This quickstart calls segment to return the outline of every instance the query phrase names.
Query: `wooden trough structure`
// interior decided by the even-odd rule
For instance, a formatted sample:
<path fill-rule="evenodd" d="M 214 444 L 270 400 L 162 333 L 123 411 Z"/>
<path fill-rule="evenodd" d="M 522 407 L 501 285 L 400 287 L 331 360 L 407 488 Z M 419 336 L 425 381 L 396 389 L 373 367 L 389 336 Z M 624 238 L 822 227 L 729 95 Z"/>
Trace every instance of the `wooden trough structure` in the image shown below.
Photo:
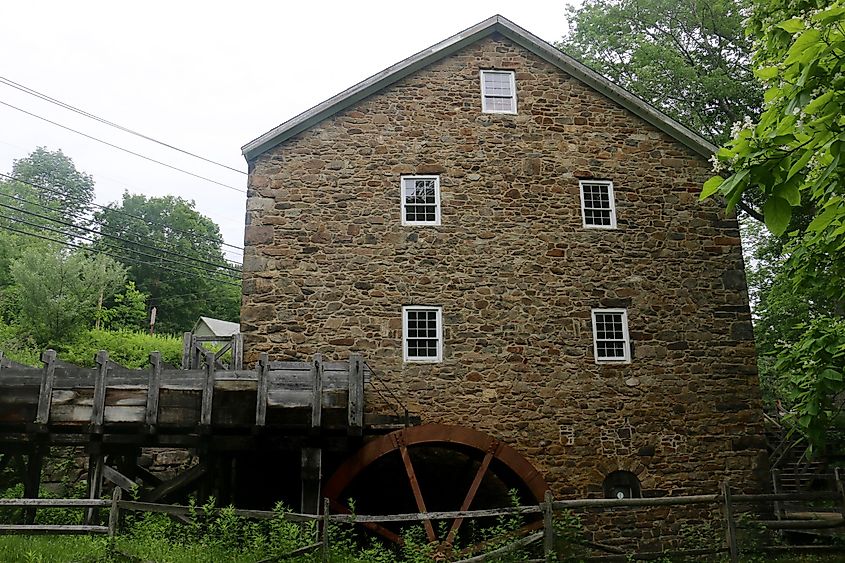
<path fill-rule="evenodd" d="M 364 387 L 371 382 L 372 372 L 358 353 L 343 361 L 324 361 L 318 353 L 310 361 L 272 361 L 263 353 L 254 369 L 241 369 L 239 348 L 235 342 L 219 351 L 204 350 L 201 339 L 186 339 L 183 370 L 163 363 L 158 352 L 151 353 L 148 369 L 127 369 L 111 361 L 104 350 L 96 355 L 94 368 L 82 368 L 59 361 L 53 349 L 42 354 L 43 368 L 24 367 L 0 356 L 0 449 L 5 464 L 15 459 L 20 469 L 25 497 L 37 498 L 44 457 L 53 446 L 83 446 L 88 456 L 88 498 L 99 498 L 103 477 L 129 491 L 142 482 L 142 499 L 157 501 L 195 490 L 200 498 L 214 496 L 221 502 L 232 502 L 234 460 L 241 453 L 277 451 L 287 459 L 298 458 L 302 511 L 317 513 L 324 450 L 335 451 L 340 458 L 359 448 L 365 436 L 385 433 L 405 426 L 409 422 L 406 415 L 365 415 Z M 137 463 L 142 448 L 190 448 L 199 461 L 170 481 L 163 481 Z M 222 369 L 221 354 L 231 348 L 234 369 Z"/>

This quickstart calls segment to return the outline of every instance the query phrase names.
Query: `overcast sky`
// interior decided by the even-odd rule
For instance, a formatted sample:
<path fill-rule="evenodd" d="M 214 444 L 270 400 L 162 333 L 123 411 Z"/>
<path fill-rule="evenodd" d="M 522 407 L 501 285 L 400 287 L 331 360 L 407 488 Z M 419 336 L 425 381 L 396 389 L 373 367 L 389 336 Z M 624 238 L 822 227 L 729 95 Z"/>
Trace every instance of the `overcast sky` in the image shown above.
<path fill-rule="evenodd" d="M 5 24 L 0 35 L 0 76 L 134 130 L 246 172 L 239 147 L 273 127 L 388 66 L 497 13 L 550 42 L 558 40 L 566 30 L 565 1 L 474 1 L 446 0 L 366 2 L 275 1 L 198 2 L 25 1 L 0 4 L 0 18 Z M 197 208 L 220 225 L 226 242 L 242 246 L 245 194 L 165 168 L 46 123 L 0 104 L 0 172 L 10 173 L 13 159 L 24 157 L 38 146 L 63 150 L 79 168 L 95 177 L 97 203 L 118 201 L 123 190 L 153 196 L 172 194 L 196 201 Z M 199 161 L 121 132 L 0 84 L 0 100 L 96 137 L 245 191 L 247 176 Z"/>

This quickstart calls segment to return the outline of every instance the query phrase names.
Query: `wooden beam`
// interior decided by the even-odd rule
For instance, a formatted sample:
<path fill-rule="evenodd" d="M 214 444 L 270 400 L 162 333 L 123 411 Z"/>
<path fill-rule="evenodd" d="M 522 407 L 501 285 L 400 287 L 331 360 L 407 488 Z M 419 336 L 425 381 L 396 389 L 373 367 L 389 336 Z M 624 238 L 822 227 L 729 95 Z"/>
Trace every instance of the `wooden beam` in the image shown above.
<path fill-rule="evenodd" d="M 35 447 L 28 453 L 23 482 L 24 480 L 24 492 L 23 496 L 28 499 L 36 499 L 39 497 L 40 483 L 45 450 L 41 447 Z M 33 524 L 35 519 L 36 513 L 35 506 L 24 509 L 23 513 L 25 524 Z"/>
<path fill-rule="evenodd" d="M 311 412 L 311 422 L 310 426 L 313 433 L 319 432 L 322 421 L 322 405 L 323 375 L 323 362 L 321 354 L 315 354 L 312 361 L 311 372 L 312 383 Z"/>
<path fill-rule="evenodd" d="M 322 475 L 322 451 L 320 448 L 308 447 L 303 447 L 301 453 L 301 512 L 304 514 L 319 514 L 320 492 L 320 486 Z"/>
<path fill-rule="evenodd" d="M 35 423 L 39 425 L 45 425 L 49 422 L 49 418 L 52 399 L 52 391 L 55 377 L 56 359 L 56 354 L 55 350 L 49 349 L 42 354 L 41 361 L 45 363 L 42 375 L 41 384 L 39 391 L 39 396 L 37 414 Z"/>
<path fill-rule="evenodd" d="M 256 397 L 256 421 L 255 423 L 257 427 L 262 427 L 266 424 L 267 401 L 267 397 L 269 382 L 268 378 L 269 370 L 269 362 L 267 352 L 262 352 L 259 357 L 257 368 L 257 375 L 258 379 Z"/>
<path fill-rule="evenodd" d="M 29 535 L 55 535 L 59 534 L 63 535 L 84 534 L 107 534 L 109 529 L 105 526 L 81 525 L 10 525 L 0 524 L 0 534 Z"/>
<path fill-rule="evenodd" d="M 181 369 L 186 370 L 191 369 L 192 343 L 192 332 L 184 332 L 183 335 L 182 360 Z"/>
<path fill-rule="evenodd" d="M 95 356 L 95 361 L 98 367 L 95 376 L 93 398 L 90 423 L 92 433 L 102 433 L 103 429 L 106 388 L 106 379 L 109 368 L 108 352 L 100 349 Z"/>
<path fill-rule="evenodd" d="M 424 501 L 415 471 L 406 446 L 403 444 L 400 445 L 400 453 L 419 512 L 425 515 L 428 512 Z M 432 542 L 438 541 L 430 519 L 426 518 L 422 521 L 429 541 Z"/>
<path fill-rule="evenodd" d="M 103 477 L 118 487 L 123 489 L 130 493 L 137 488 L 137 484 L 131 479 L 127 477 L 115 469 L 107 465 L 103 465 Z"/>
<path fill-rule="evenodd" d="M 232 335 L 232 356 L 233 360 L 231 369 L 238 370 L 243 369 L 243 335 L 239 333 Z"/>
<path fill-rule="evenodd" d="M 206 377 L 203 388 L 202 396 L 201 409 L 200 424 L 206 427 L 210 427 L 212 422 L 212 415 L 213 399 L 215 376 L 215 361 L 213 352 L 207 351 L 205 354 L 206 368 Z"/>
<path fill-rule="evenodd" d="M 553 496 L 551 491 L 547 490 L 544 497 L 543 516 L 544 533 L 543 540 L 543 549 L 545 560 L 549 562 L 555 561 L 555 532 L 553 514 Z"/>
<path fill-rule="evenodd" d="M 735 521 L 733 515 L 733 509 L 731 495 L 730 483 L 726 480 L 721 483 L 721 488 L 724 504 L 723 510 L 726 523 L 725 529 L 727 546 L 731 563 L 737 563 L 739 560 L 739 554 L 736 535 Z"/>
<path fill-rule="evenodd" d="M 104 464 L 104 457 L 98 443 L 89 456 L 88 469 L 87 499 L 99 499 L 102 489 L 103 468 Z M 97 508 L 90 508 L 86 510 L 85 524 L 89 525 L 93 525 L 97 515 Z"/>
<path fill-rule="evenodd" d="M 199 369 L 203 350 L 202 346 L 195 335 L 191 335 L 191 369 Z"/>
<path fill-rule="evenodd" d="M 119 522 L 119 517 L 121 494 L 121 487 L 115 487 L 113 493 L 108 522 L 108 533 L 109 537 L 113 537 L 115 535 Z"/>
<path fill-rule="evenodd" d="M 161 356 L 160 352 L 156 351 L 149 354 L 150 370 L 145 415 L 145 422 L 149 431 L 154 431 L 158 421 L 158 416 L 162 367 Z"/>
<path fill-rule="evenodd" d="M 163 483 L 144 496 L 146 502 L 155 502 L 184 489 L 206 474 L 207 468 L 205 464 L 199 464 L 190 468 L 175 478 Z"/>
<path fill-rule="evenodd" d="M 348 434 L 354 436 L 361 436 L 363 431 L 364 391 L 364 362 L 361 355 L 353 353 L 349 357 L 348 392 Z"/>

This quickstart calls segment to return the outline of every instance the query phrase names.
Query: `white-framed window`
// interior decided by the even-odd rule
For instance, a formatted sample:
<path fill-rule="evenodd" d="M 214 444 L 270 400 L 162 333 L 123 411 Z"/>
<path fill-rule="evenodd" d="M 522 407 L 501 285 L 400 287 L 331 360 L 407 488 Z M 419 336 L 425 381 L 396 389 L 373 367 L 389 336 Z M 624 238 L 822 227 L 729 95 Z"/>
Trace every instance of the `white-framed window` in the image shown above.
<path fill-rule="evenodd" d="M 482 101 L 482 111 L 486 113 L 496 113 L 517 114 L 517 105 L 515 81 L 515 75 L 514 71 L 499 70 L 480 70 Z"/>
<path fill-rule="evenodd" d="M 616 214 L 612 181 L 596 180 L 580 180 L 580 189 L 583 224 L 584 228 L 593 228 L 616 229 Z"/>
<path fill-rule="evenodd" d="M 403 318 L 403 356 L 405 362 L 423 362 L 434 363 L 442 361 L 443 343 L 442 307 L 436 306 L 412 306 L 403 306 L 402 312 Z"/>
<path fill-rule="evenodd" d="M 401 181 L 401 212 L 403 225 L 440 225 L 440 181 L 439 176 L 402 176 Z"/>
<path fill-rule="evenodd" d="M 631 362 L 630 343 L 626 309 L 592 309 L 592 320 L 594 351 L 594 358 L 597 363 L 608 362 Z"/>

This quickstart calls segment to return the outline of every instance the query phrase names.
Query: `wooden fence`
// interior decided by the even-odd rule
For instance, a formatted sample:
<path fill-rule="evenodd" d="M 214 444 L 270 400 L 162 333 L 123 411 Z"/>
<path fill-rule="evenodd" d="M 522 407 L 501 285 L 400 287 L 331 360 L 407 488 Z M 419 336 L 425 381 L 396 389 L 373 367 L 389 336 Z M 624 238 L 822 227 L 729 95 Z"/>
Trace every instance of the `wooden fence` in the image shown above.
<path fill-rule="evenodd" d="M 297 523 L 316 521 L 320 524 L 318 536 L 314 543 L 286 555 L 292 557 L 319 550 L 322 561 L 328 561 L 330 550 L 329 526 L 335 524 L 372 526 L 390 523 L 418 523 L 426 521 L 468 519 L 515 515 L 537 515 L 543 518 L 534 526 L 528 526 L 523 537 L 512 537 L 508 543 L 494 550 L 460 559 L 459 563 L 478 563 L 496 560 L 506 553 L 534 544 L 542 544 L 543 558 L 531 560 L 536 562 L 552 560 L 556 549 L 555 512 L 582 509 L 629 510 L 654 507 L 687 506 L 708 506 L 721 508 L 725 537 L 723 545 L 702 549 L 679 549 L 671 551 L 630 553 L 620 548 L 587 541 L 576 541 L 580 545 L 603 553 L 579 558 L 588 561 L 622 561 L 652 559 L 662 557 L 686 557 L 706 555 L 727 554 L 732 562 L 739 561 L 740 552 L 845 551 L 845 545 L 817 545 L 757 546 L 743 550 L 737 538 L 737 529 L 745 524 L 736 519 L 737 506 L 764 505 L 793 501 L 833 501 L 839 512 L 824 518 L 800 519 L 754 519 L 751 525 L 772 530 L 807 530 L 845 527 L 845 490 L 837 472 L 838 490 L 801 493 L 734 494 L 728 482 L 722 482 L 720 493 L 712 494 L 647 498 L 554 500 L 549 492 L 540 504 L 495 509 L 378 515 L 331 514 L 329 499 L 324 499 L 322 514 L 279 513 L 274 511 L 234 509 L 234 514 L 243 518 L 266 519 L 280 518 Z M 111 500 L 87 499 L 0 499 L 0 507 L 47 508 L 83 508 L 87 510 L 108 509 L 108 525 L 34 525 L 2 524 L 0 529 L 1 534 L 107 534 L 112 537 L 117 531 L 121 511 L 132 511 L 161 513 L 184 519 L 199 510 L 195 507 L 122 500 L 121 489 L 116 488 Z M 211 514 L 205 509 L 198 509 L 204 514 Z"/>

